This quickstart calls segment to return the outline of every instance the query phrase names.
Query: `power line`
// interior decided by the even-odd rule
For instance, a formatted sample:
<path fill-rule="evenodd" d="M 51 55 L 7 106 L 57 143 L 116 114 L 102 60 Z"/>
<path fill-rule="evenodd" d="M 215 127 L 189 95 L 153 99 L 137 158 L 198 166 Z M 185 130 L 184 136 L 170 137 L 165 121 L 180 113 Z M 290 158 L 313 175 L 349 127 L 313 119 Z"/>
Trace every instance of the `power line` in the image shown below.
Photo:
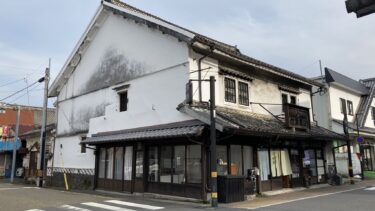
<path fill-rule="evenodd" d="M 14 93 L 2 99 L 0 99 L 0 101 L 3 101 L 9 98 L 10 98 L 15 95 L 29 88 L 37 83 L 40 83 L 44 81 L 44 77 L 41 78 L 37 81 L 22 89 L 18 91 L 17 91 Z"/>
<path fill-rule="evenodd" d="M 9 104 L 16 102 L 17 100 L 23 97 L 28 94 L 30 93 L 27 92 L 21 95 L 15 99 L 9 102 Z M 40 86 L 40 83 L 38 84 L 29 90 L 29 92 L 42 90 L 44 89 L 35 89 Z"/>
<path fill-rule="evenodd" d="M 4 84 L 0 85 L 0 87 L 4 87 L 9 85 L 14 84 L 20 81 L 24 80 L 24 78 L 20 79 L 18 79 Z"/>

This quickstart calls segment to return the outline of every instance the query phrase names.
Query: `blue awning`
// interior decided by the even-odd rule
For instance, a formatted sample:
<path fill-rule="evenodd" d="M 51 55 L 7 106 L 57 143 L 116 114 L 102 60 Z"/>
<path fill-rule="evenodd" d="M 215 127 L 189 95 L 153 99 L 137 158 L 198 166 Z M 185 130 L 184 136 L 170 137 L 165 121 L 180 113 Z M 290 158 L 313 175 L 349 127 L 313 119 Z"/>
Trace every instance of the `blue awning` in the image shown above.
<path fill-rule="evenodd" d="M 17 141 L 9 141 L 0 139 L 0 152 L 5 151 L 12 151 L 15 144 L 16 146 L 16 150 L 19 150 L 21 147 L 21 142 L 19 138 Z"/>

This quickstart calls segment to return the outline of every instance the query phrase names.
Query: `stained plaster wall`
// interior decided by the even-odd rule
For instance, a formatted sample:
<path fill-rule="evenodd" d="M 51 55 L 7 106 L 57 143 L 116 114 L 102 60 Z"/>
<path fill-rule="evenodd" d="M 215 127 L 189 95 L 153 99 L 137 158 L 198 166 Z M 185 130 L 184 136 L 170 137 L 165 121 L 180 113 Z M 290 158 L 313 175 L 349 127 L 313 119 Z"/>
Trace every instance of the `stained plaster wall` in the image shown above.
<path fill-rule="evenodd" d="M 185 98 L 185 85 L 188 80 L 188 63 L 177 67 L 165 70 L 136 79 L 129 81 L 127 84 L 131 85 L 128 89 L 128 110 L 123 112 L 119 112 L 119 100 L 117 100 L 112 104 L 108 105 L 104 116 L 90 119 L 90 129 L 89 134 L 93 134 L 105 131 L 112 131 L 168 123 L 182 121 L 191 119 L 190 117 L 176 110 L 177 105 L 183 102 Z M 113 90 L 110 95 L 115 99 L 118 99 L 117 92 Z"/>
<path fill-rule="evenodd" d="M 89 46 L 78 65 L 63 88 L 58 96 L 58 117 L 57 136 L 81 132 L 89 129 L 89 119 L 104 115 L 106 106 L 112 105 L 117 102 L 113 95 L 113 90 L 107 87 L 120 83 L 134 79 L 153 72 L 159 71 L 172 66 L 180 64 L 187 61 L 187 48 L 186 43 L 180 42 L 175 38 L 168 35 L 163 34 L 159 31 L 123 18 L 121 16 L 110 14 L 104 22 Z"/>
<path fill-rule="evenodd" d="M 79 64 L 62 89 L 58 96 L 58 113 L 57 134 L 54 157 L 54 167 L 83 168 L 94 168 L 94 155 L 92 150 L 88 149 L 86 153 L 80 153 L 80 146 L 81 136 L 89 131 L 88 135 L 99 132 L 125 129 L 185 120 L 190 118 L 176 110 L 177 105 L 185 100 L 185 85 L 188 80 L 188 48 L 186 44 L 169 35 L 163 34 L 159 31 L 114 14 L 110 14 L 106 19 L 82 57 Z M 119 113 L 119 98 L 117 92 L 112 88 L 125 84 L 130 84 L 128 92 L 128 111 Z"/>
<path fill-rule="evenodd" d="M 266 110 L 255 104 L 248 106 L 243 106 L 238 103 L 238 96 L 237 99 L 237 103 L 233 103 L 225 102 L 225 94 L 224 78 L 227 77 L 249 84 L 249 97 L 251 102 L 278 104 L 282 103 L 281 94 L 282 92 L 276 83 L 255 78 L 254 80 L 250 81 L 237 78 L 238 77 L 224 76 L 219 74 L 219 68 L 218 61 L 208 57 L 203 60 L 201 65 L 202 71 L 202 79 L 209 79 L 210 76 L 215 76 L 216 81 L 215 85 L 216 101 L 216 105 L 226 107 L 258 113 L 270 115 Z M 297 97 L 297 104 L 305 107 L 310 108 L 310 117 L 312 121 L 312 104 L 309 90 L 300 89 L 301 93 Z M 198 59 L 203 56 L 192 51 L 190 51 L 190 57 L 189 61 L 191 74 L 190 75 L 190 79 L 198 79 Z M 202 101 L 208 101 L 210 92 L 209 82 L 202 82 Z M 263 105 L 274 114 L 278 115 L 282 113 L 282 105 Z M 199 99 L 198 83 L 193 81 L 193 99 L 197 102 Z"/>

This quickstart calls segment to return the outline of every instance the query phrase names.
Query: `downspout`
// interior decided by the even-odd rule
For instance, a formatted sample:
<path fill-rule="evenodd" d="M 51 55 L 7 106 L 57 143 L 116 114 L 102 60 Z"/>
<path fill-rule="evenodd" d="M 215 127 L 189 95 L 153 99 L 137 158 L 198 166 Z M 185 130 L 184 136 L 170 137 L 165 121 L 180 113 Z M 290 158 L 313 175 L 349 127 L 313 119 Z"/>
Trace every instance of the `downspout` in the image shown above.
<path fill-rule="evenodd" d="M 210 52 L 208 54 L 204 55 L 200 58 L 198 60 L 198 81 L 199 97 L 199 103 L 203 102 L 202 101 L 202 73 L 201 73 L 202 71 L 201 64 L 203 60 L 204 59 L 213 54 L 214 48 L 214 46 L 209 46 L 210 48 Z M 191 49 L 193 49 L 192 47 L 193 45 L 196 41 L 193 41 L 191 44 Z"/>

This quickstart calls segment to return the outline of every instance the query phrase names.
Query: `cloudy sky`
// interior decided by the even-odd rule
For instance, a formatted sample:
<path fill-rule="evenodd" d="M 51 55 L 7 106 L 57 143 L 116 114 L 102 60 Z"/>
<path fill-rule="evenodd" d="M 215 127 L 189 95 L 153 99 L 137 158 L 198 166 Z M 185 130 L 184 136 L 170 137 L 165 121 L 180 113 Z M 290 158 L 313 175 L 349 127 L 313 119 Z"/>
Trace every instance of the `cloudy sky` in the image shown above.
<path fill-rule="evenodd" d="M 323 65 L 356 79 L 375 77 L 375 61 L 374 57 L 375 45 L 375 14 L 358 19 L 352 14 L 346 14 L 344 0 L 289 0 L 285 1 L 273 0 L 252 1 L 248 0 L 191 0 L 187 1 L 165 0 L 125 0 L 125 2 L 197 32 L 238 47 L 244 53 L 250 56 L 308 77 L 320 75 L 318 60 L 322 60 Z M 99 5 L 100 0 L 20 0 L 16 1 L 0 0 L 0 100 L 34 82 L 43 75 L 44 70 L 48 63 L 48 59 L 52 58 L 52 79 L 56 76 L 76 43 L 79 39 Z M 42 85 L 30 87 L 29 94 L 23 92 L 4 101 L 11 103 L 26 104 L 42 106 Z"/>

